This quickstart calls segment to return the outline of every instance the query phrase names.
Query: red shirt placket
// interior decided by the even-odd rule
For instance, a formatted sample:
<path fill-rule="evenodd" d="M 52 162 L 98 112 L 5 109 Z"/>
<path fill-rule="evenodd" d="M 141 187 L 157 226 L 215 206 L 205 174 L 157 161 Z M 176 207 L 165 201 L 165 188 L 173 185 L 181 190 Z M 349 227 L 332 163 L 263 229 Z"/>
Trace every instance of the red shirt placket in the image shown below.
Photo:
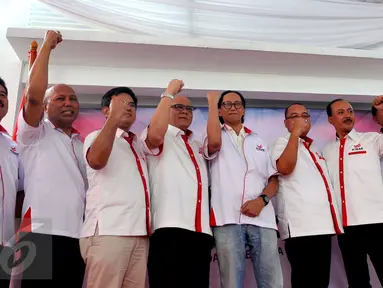
<path fill-rule="evenodd" d="M 195 158 L 195 156 L 191 146 L 189 145 L 188 140 L 186 135 L 182 135 L 182 139 L 184 140 L 186 148 L 193 163 L 196 171 L 197 181 L 198 182 L 197 195 L 196 211 L 195 218 L 195 226 L 196 232 L 202 232 L 201 208 L 202 188 L 202 179 L 199 166 Z"/>
<path fill-rule="evenodd" d="M 308 151 L 316 167 L 320 173 L 322 178 L 324 182 L 327 193 L 328 199 L 330 205 L 330 209 L 331 215 L 333 220 L 334 228 L 337 234 L 341 234 L 342 233 L 339 227 L 335 210 L 333 205 L 331 191 L 328 182 L 324 174 L 324 172 L 322 168 L 316 159 L 315 155 L 312 152 L 309 147 L 311 143 L 304 142 L 305 147 Z"/>
<path fill-rule="evenodd" d="M 135 157 L 138 170 L 140 174 L 144 189 L 145 193 L 146 214 L 146 225 L 147 233 L 150 237 L 151 234 L 150 225 L 150 204 L 148 188 L 147 182 L 145 178 L 145 175 L 142 168 L 141 162 L 137 153 L 133 145 L 133 139 L 134 135 L 133 133 L 129 133 L 129 137 L 124 137 L 124 139 L 128 142 L 133 153 Z"/>
<path fill-rule="evenodd" d="M 340 140 L 339 154 L 339 174 L 340 188 L 342 204 L 342 210 L 343 226 L 346 227 L 347 225 L 347 218 L 346 201 L 345 196 L 344 177 L 344 150 L 345 146 L 346 138 L 344 138 Z"/>

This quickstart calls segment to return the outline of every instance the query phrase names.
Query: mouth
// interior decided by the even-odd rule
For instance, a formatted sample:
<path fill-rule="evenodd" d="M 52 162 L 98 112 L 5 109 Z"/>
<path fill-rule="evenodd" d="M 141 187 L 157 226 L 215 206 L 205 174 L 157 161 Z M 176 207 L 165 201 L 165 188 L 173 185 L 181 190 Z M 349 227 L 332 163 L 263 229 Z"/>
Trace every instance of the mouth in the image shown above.
<path fill-rule="evenodd" d="M 70 110 L 65 110 L 67 111 L 63 111 L 62 110 L 61 115 L 66 116 L 73 116 L 74 115 L 74 111 Z"/>
<path fill-rule="evenodd" d="M 233 113 L 229 113 L 229 115 L 240 115 L 238 113 L 232 112 Z"/>
<path fill-rule="evenodd" d="M 346 124 L 351 124 L 352 122 L 352 120 L 351 119 L 347 119 L 342 122 Z"/>

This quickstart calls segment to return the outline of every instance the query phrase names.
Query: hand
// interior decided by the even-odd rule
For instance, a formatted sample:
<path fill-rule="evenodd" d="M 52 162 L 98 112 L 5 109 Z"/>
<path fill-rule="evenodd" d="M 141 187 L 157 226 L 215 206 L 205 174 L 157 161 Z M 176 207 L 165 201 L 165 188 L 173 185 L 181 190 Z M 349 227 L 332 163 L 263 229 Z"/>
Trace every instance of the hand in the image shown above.
<path fill-rule="evenodd" d="M 128 111 L 128 104 L 125 103 L 116 97 L 112 97 L 111 102 L 109 108 L 109 117 L 117 123 Z"/>
<path fill-rule="evenodd" d="M 291 134 L 295 136 L 300 137 L 304 131 L 308 124 L 308 119 L 304 119 L 300 117 L 295 120 L 294 119 L 293 128 Z"/>
<path fill-rule="evenodd" d="M 258 217 L 262 210 L 265 205 L 263 199 L 259 197 L 258 199 L 248 201 L 242 205 L 241 209 L 241 213 L 249 217 Z"/>
<path fill-rule="evenodd" d="M 49 48 L 54 49 L 58 44 L 62 42 L 62 36 L 60 32 L 52 31 L 53 30 L 48 30 L 45 35 L 44 39 L 44 43 L 46 43 L 51 47 Z"/>
<path fill-rule="evenodd" d="M 174 79 L 169 82 L 169 83 L 165 93 L 166 93 L 170 94 L 174 96 L 181 92 L 184 85 L 184 82 L 182 80 Z"/>
<path fill-rule="evenodd" d="M 379 110 L 379 109 L 383 109 L 383 95 L 375 97 L 375 99 L 374 99 L 372 104 L 375 108 Z"/>
<path fill-rule="evenodd" d="M 209 105 L 217 105 L 220 97 L 221 93 L 220 93 L 216 91 L 209 91 L 207 94 L 208 101 Z"/>

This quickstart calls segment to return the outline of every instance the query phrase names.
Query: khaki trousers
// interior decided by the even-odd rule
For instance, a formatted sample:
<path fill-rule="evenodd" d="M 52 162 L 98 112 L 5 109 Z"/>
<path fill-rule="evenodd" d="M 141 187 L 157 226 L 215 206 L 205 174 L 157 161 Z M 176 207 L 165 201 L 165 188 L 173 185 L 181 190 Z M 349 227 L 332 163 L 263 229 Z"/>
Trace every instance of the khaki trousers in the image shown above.
<path fill-rule="evenodd" d="M 149 237 L 131 236 L 99 236 L 97 230 L 94 236 L 80 239 L 80 247 L 81 253 L 86 265 L 86 288 L 145 288 L 146 280 Z"/>

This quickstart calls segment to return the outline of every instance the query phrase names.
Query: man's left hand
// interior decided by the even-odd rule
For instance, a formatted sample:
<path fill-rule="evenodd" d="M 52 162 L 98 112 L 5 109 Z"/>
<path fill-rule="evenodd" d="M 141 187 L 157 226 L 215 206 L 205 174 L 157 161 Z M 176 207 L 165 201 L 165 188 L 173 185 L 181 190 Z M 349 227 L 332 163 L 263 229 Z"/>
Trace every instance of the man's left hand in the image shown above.
<path fill-rule="evenodd" d="M 250 200 L 243 204 L 241 208 L 241 213 L 249 217 L 258 217 L 262 210 L 265 205 L 263 199 L 259 197 L 260 198 L 258 198 L 254 200 Z"/>

